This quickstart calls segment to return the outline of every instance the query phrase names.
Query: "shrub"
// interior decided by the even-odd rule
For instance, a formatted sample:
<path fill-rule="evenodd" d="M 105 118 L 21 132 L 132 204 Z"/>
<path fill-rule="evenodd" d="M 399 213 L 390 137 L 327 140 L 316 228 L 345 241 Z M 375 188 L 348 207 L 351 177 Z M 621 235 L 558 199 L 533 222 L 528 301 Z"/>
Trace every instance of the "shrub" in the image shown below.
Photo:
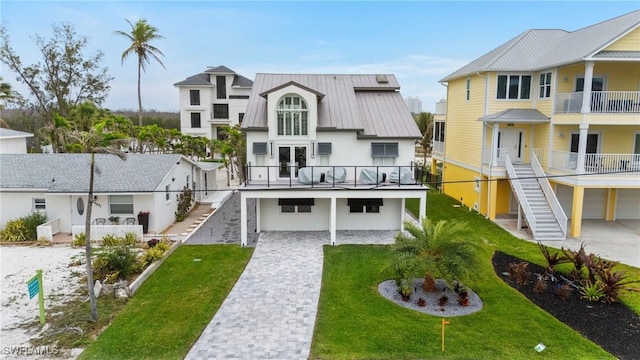
<path fill-rule="evenodd" d="M 457 301 L 459 305 L 464 306 L 468 306 L 469 304 L 468 291 L 466 290 L 460 290 L 462 291 L 458 292 L 458 296 Z"/>
<path fill-rule="evenodd" d="M 556 295 L 563 300 L 567 300 L 571 294 L 573 289 L 572 288 L 569 284 L 565 283 L 561 284 L 558 284 L 554 290 L 554 294 Z"/>
<path fill-rule="evenodd" d="M 581 294 L 581 298 L 594 302 L 595 301 L 600 301 L 604 297 L 604 293 L 600 286 L 600 284 L 596 283 L 591 283 L 587 282 L 585 285 L 580 287 L 579 290 Z"/>
<path fill-rule="evenodd" d="M 122 238 L 120 238 L 112 234 L 108 234 L 102 237 L 102 245 L 107 247 L 118 246 L 122 245 Z"/>
<path fill-rule="evenodd" d="M 635 283 L 640 283 L 640 281 L 628 279 L 624 271 L 613 271 L 612 268 L 618 263 L 612 263 L 601 259 L 596 264 L 596 266 L 594 270 L 597 283 L 602 291 L 603 293 L 602 301 L 609 303 L 616 302 L 620 291 L 622 290 L 635 291 L 640 291 L 639 289 L 632 288 L 628 285 Z"/>
<path fill-rule="evenodd" d="M 118 279 L 122 279 L 126 280 L 129 276 L 133 274 L 136 268 L 135 264 L 137 259 L 137 254 L 130 246 L 116 246 L 107 248 L 99 252 L 97 257 L 93 264 L 94 275 L 96 273 L 96 278 L 103 279 L 107 282 L 112 282 Z"/>
<path fill-rule="evenodd" d="M 518 285 L 525 286 L 527 285 L 531 276 L 531 272 L 527 271 L 528 262 L 522 262 L 518 263 L 510 263 L 508 268 L 508 272 L 510 277 L 512 281 L 516 282 Z"/>
<path fill-rule="evenodd" d="M 46 215 L 38 213 L 32 213 L 22 218 L 25 224 L 27 231 L 26 235 L 27 237 L 27 241 L 33 240 L 37 240 L 37 227 L 45 223 L 47 219 Z"/>
<path fill-rule="evenodd" d="M 583 278 L 583 270 L 585 263 L 586 253 L 584 249 L 584 241 L 577 252 L 569 249 L 560 248 L 567 260 L 567 261 L 573 263 L 574 267 L 568 274 L 571 280 L 578 281 Z"/>
<path fill-rule="evenodd" d="M 86 244 L 86 240 L 85 233 L 80 233 L 75 235 L 73 240 L 71 244 L 72 247 L 78 247 L 85 246 Z"/>
<path fill-rule="evenodd" d="M 448 301 L 449 300 L 447 296 L 446 295 L 442 295 L 438 300 L 438 305 L 442 307 L 444 307 Z"/>
<path fill-rule="evenodd" d="M 36 245 L 40 247 L 51 246 L 53 245 L 52 241 L 51 241 L 46 238 L 42 236 L 36 241 Z"/>
<path fill-rule="evenodd" d="M 124 237 L 123 240 L 123 245 L 130 246 L 134 246 L 138 245 L 138 241 L 139 242 L 136 234 L 132 232 L 127 232 Z"/>
<path fill-rule="evenodd" d="M 542 293 L 546 291 L 548 287 L 548 285 L 546 281 L 542 278 L 538 278 L 535 282 L 534 284 L 533 291 L 537 293 Z"/>
<path fill-rule="evenodd" d="M 32 213 L 32 214 L 12 220 L 8 221 L 0 232 L 0 239 L 3 241 L 13 242 L 30 241 L 37 241 L 37 226 L 38 226 L 46 222 L 46 216 L 38 213 Z"/>
<path fill-rule="evenodd" d="M 188 213 L 191 208 L 191 206 L 193 199 L 193 195 L 191 190 L 185 186 L 182 191 L 178 196 L 178 200 L 177 211 L 175 212 L 176 220 L 177 222 L 183 221 L 186 217 Z"/>
<path fill-rule="evenodd" d="M 417 301 L 417 305 L 421 307 L 427 306 L 426 305 L 426 300 L 424 298 L 420 297 Z"/>
<path fill-rule="evenodd" d="M 547 262 L 547 266 L 545 270 L 546 274 L 550 274 L 555 272 L 555 266 L 560 264 L 569 262 L 569 259 L 560 252 L 551 253 L 548 248 L 539 241 L 538 240 L 538 244 L 542 254 Z"/>
<path fill-rule="evenodd" d="M 409 301 L 411 295 L 413 291 L 412 286 L 410 279 L 402 279 L 400 282 L 400 293 L 404 301 Z"/>

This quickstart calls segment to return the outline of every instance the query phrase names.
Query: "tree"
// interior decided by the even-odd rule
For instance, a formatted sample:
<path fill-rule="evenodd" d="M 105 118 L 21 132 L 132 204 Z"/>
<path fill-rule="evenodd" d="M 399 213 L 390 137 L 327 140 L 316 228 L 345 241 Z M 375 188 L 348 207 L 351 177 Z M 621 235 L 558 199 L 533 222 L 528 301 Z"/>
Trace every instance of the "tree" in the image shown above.
<path fill-rule="evenodd" d="M 70 108 L 86 100 L 90 100 L 94 103 L 100 105 L 106 98 L 110 88 L 109 83 L 113 78 L 107 74 L 107 68 L 99 67 L 104 54 L 99 51 L 90 55 L 84 55 L 89 41 L 87 37 L 77 35 L 73 26 L 67 23 L 52 24 L 52 35 L 48 40 L 37 34 L 33 38 L 42 58 L 40 62 L 30 65 L 24 65 L 19 56 L 11 46 L 9 33 L 6 27 L 0 26 L 0 61 L 17 74 L 17 81 L 24 83 L 29 90 L 31 97 L 30 105 L 38 109 L 41 116 L 45 119 L 45 123 L 52 124 L 56 113 L 66 117 Z"/>
<path fill-rule="evenodd" d="M 0 77 L 0 111 L 4 110 L 5 106 L 5 103 L 13 98 L 13 93 L 11 89 L 11 85 L 8 83 L 4 82 L 2 77 Z"/>
<path fill-rule="evenodd" d="M 138 72 L 137 85 L 139 112 L 138 111 L 139 122 L 139 126 L 142 126 L 142 112 L 141 89 L 141 72 L 146 70 L 145 67 L 147 63 L 150 63 L 151 58 L 155 59 L 165 68 L 158 55 L 165 56 L 158 48 L 151 45 L 150 41 L 161 39 L 164 37 L 156 33 L 158 29 L 148 24 L 146 19 L 140 19 L 134 25 L 128 20 L 126 20 L 132 29 L 130 33 L 122 31 L 115 31 L 115 35 L 121 35 L 129 40 L 132 44 L 122 54 L 121 62 L 123 63 L 128 56 L 134 53 L 138 56 Z"/>
<path fill-rule="evenodd" d="M 240 126 L 237 125 L 233 127 L 229 126 L 225 126 L 223 129 L 227 136 L 225 141 L 231 149 L 231 154 L 237 158 L 237 161 L 233 161 L 231 164 L 237 171 L 238 176 L 241 183 L 245 180 L 244 173 L 246 162 L 246 138 L 244 133 L 240 130 Z"/>
<path fill-rule="evenodd" d="M 400 232 L 396 235 L 393 247 L 394 260 L 393 267 L 396 271 L 398 283 L 405 283 L 418 274 L 423 273 L 425 278 L 423 286 L 424 291 L 435 291 L 435 276 L 442 278 L 451 286 L 454 280 L 459 280 L 467 276 L 467 270 L 473 267 L 475 263 L 475 254 L 476 246 L 465 237 L 469 234 L 469 229 L 466 223 L 442 220 L 435 223 L 425 217 L 419 225 L 409 221 L 404 222 L 405 232 Z"/>
<path fill-rule="evenodd" d="M 91 220 L 92 208 L 94 201 L 94 174 L 96 173 L 95 154 L 111 154 L 117 156 L 126 161 L 126 154 L 120 150 L 122 145 L 126 143 L 124 134 L 113 132 L 105 131 L 106 122 L 100 121 L 93 126 L 89 131 L 81 131 L 75 130 L 70 134 L 70 138 L 74 141 L 72 145 L 77 151 L 90 154 L 89 183 L 88 196 L 85 221 L 85 249 L 87 280 L 91 311 L 91 316 L 95 322 L 98 318 L 97 307 L 94 286 L 91 252 Z"/>
<path fill-rule="evenodd" d="M 416 123 L 422 134 L 424 135 L 428 127 L 433 121 L 433 114 L 429 112 L 423 112 L 418 115 L 418 116 L 416 120 Z"/>

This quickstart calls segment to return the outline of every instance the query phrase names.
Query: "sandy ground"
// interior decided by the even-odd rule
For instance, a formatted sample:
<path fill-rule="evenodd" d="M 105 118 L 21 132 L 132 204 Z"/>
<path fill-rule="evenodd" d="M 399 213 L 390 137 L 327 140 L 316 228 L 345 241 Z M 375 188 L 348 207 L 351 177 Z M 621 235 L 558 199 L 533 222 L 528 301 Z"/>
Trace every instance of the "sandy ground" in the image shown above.
<path fill-rule="evenodd" d="M 55 349 L 34 348 L 29 344 L 29 340 L 37 336 L 40 326 L 33 329 L 25 329 L 24 325 L 39 321 L 39 308 L 37 296 L 30 300 L 26 282 L 35 275 L 37 269 L 41 269 L 43 273 L 43 279 L 45 311 L 53 306 L 63 302 L 78 289 L 80 277 L 74 276 L 72 272 L 84 272 L 84 266 L 69 267 L 70 262 L 83 258 L 84 253 L 83 249 L 72 248 L 68 245 L 56 245 L 51 247 L 4 246 L 0 247 L 0 348 L 0 358 L 50 358 L 52 354 L 41 356 L 33 356 L 35 354 L 49 351 L 53 353 Z"/>

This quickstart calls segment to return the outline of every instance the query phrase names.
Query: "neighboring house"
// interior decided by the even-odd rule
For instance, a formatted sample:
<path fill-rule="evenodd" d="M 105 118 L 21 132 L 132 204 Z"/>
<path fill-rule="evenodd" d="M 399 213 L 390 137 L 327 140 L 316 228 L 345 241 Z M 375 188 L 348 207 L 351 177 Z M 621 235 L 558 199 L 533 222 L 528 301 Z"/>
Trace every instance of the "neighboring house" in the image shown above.
<path fill-rule="evenodd" d="M 186 187 L 194 190 L 195 200 L 199 200 L 204 192 L 215 187 L 215 178 L 211 171 L 205 172 L 195 163 L 180 155 L 170 154 L 129 154 L 124 161 L 115 155 L 95 154 L 95 169 L 94 192 L 97 205 L 92 207 L 92 222 L 99 218 L 104 219 L 114 216 L 120 217 L 120 223 L 124 223 L 126 218 L 136 218 L 139 212 L 149 212 L 149 232 L 161 232 L 175 221 L 175 214 L 177 207 L 177 195 Z M 84 225 L 89 182 L 90 154 L 79 154 L 58 153 L 54 154 L 0 154 L 0 168 L 2 172 L 0 179 L 0 228 L 8 221 L 35 212 L 45 213 L 49 221 L 58 218 L 61 232 L 71 233 L 71 227 L 75 225 Z"/>
<path fill-rule="evenodd" d="M 221 128 L 228 125 L 234 126 L 242 123 L 253 82 L 249 79 L 224 66 L 208 67 L 204 72 L 192 76 L 173 85 L 179 88 L 180 98 L 180 123 L 182 133 L 194 136 L 204 136 L 211 139 L 221 138 Z"/>
<path fill-rule="evenodd" d="M 0 154 L 23 154 L 27 153 L 27 138 L 33 137 L 34 135 L 30 133 L 3 128 L 0 128 Z"/>
<path fill-rule="evenodd" d="M 336 244 L 336 230 L 400 230 L 405 219 L 405 202 L 407 198 L 417 198 L 420 202 L 420 219 L 426 215 L 426 188 L 412 179 L 415 142 L 421 134 L 399 91 L 399 85 L 394 75 L 257 74 L 242 127 L 247 137 L 247 182 L 241 186 L 241 244 L 247 245 L 247 199 L 256 199 L 256 231 L 329 231 L 331 244 Z"/>
<path fill-rule="evenodd" d="M 505 214 L 523 213 L 529 227 L 536 239 L 564 239 L 567 233 L 574 237 L 580 237 L 582 219 L 600 219 L 608 221 L 640 218 L 640 10 L 574 31 L 549 29 L 526 31 L 440 80 L 447 85 L 446 120 L 435 120 L 433 160 L 444 162 L 444 192 L 492 219 Z"/>

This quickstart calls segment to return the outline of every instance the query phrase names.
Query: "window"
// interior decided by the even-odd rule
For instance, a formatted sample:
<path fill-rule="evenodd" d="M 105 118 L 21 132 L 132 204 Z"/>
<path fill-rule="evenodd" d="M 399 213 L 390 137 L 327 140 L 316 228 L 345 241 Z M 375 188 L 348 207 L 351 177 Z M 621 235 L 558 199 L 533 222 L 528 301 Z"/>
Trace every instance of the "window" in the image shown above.
<path fill-rule="evenodd" d="M 213 118 L 216 119 L 228 119 L 229 117 L 229 113 L 228 104 L 213 104 Z"/>
<path fill-rule="evenodd" d="M 497 99 L 529 99 L 530 97 L 531 75 L 498 75 L 497 92 Z"/>
<path fill-rule="evenodd" d="M 332 143 L 318 143 L 318 155 L 331 155 L 332 151 Z"/>
<path fill-rule="evenodd" d="M 383 199 L 353 199 L 349 198 L 351 199 L 347 199 L 347 204 L 350 209 L 350 213 L 380 213 L 380 207 L 383 206 Z"/>
<path fill-rule="evenodd" d="M 470 99 L 470 94 L 471 80 L 472 79 L 468 78 L 466 80 L 466 101 L 469 101 Z"/>
<path fill-rule="evenodd" d="M 253 145 L 253 154 L 260 155 L 265 155 L 268 153 L 267 148 L 267 143 L 265 142 L 254 142 Z"/>
<path fill-rule="evenodd" d="M 591 154 L 598 153 L 598 147 L 599 133 L 587 133 L 586 154 Z M 571 135 L 570 152 L 574 153 L 578 153 L 579 145 L 579 133 L 572 133 Z"/>
<path fill-rule="evenodd" d="M 278 104 L 276 113 L 277 117 L 277 127 L 278 135 L 300 136 L 304 136 L 308 135 L 308 109 L 305 101 L 301 97 L 294 95 L 287 95 L 282 98 Z"/>
<path fill-rule="evenodd" d="M 435 122 L 434 133 L 434 139 L 435 141 L 444 142 L 445 140 L 445 122 Z"/>
<path fill-rule="evenodd" d="M 43 198 L 33 198 L 33 212 L 38 213 L 44 213 L 46 210 L 46 200 Z"/>
<path fill-rule="evenodd" d="M 372 149 L 371 156 L 375 158 L 376 157 L 398 157 L 398 143 L 372 143 Z"/>
<path fill-rule="evenodd" d="M 216 76 L 216 80 L 217 96 L 218 99 L 225 99 L 227 98 L 226 89 L 226 77 L 224 76 Z"/>
<path fill-rule="evenodd" d="M 190 90 L 190 105 L 200 105 L 200 91 L 198 90 Z"/>
<path fill-rule="evenodd" d="M 199 113 L 191 113 L 191 128 L 201 128 L 201 114 Z"/>
<path fill-rule="evenodd" d="M 165 187 L 165 199 L 166 201 L 170 201 L 170 186 L 168 183 Z M 206 174 L 205 175 L 206 177 Z"/>
<path fill-rule="evenodd" d="M 243 113 L 239 113 L 238 116 L 238 121 L 239 119 L 238 124 L 241 125 L 243 121 L 243 119 L 245 114 Z"/>
<path fill-rule="evenodd" d="M 109 210 L 111 215 L 131 215 L 134 213 L 133 204 L 133 195 L 109 195 Z"/>
<path fill-rule="evenodd" d="M 315 205 L 315 200 L 312 198 L 278 198 L 278 204 L 281 208 L 281 213 L 311 213 L 311 207 Z"/>
<path fill-rule="evenodd" d="M 551 88 L 551 72 L 546 72 L 548 73 L 542 73 L 540 74 L 539 93 L 539 98 L 550 98 Z"/>

